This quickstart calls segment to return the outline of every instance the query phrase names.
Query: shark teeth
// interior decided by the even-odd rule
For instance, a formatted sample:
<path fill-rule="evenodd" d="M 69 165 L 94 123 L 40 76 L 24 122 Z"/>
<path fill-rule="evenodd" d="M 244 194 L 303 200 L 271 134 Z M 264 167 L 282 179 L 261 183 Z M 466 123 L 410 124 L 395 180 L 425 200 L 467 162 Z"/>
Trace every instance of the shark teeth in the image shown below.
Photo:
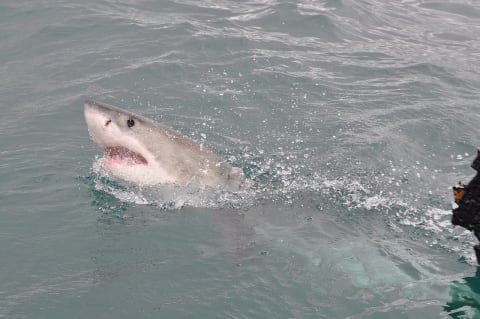
<path fill-rule="evenodd" d="M 109 161 L 120 162 L 124 162 L 131 165 L 148 165 L 148 163 L 144 156 L 129 149 L 122 146 L 110 146 L 105 148 L 105 152 L 106 156 Z"/>

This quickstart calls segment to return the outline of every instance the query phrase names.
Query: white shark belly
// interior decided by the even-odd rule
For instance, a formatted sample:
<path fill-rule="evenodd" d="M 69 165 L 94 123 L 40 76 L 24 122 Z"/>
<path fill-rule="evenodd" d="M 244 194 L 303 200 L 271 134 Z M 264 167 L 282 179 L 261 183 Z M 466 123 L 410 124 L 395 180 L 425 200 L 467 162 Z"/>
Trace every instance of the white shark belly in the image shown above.
<path fill-rule="evenodd" d="M 144 186 L 148 186 L 166 183 L 177 183 L 177 179 L 160 167 L 153 165 L 130 165 L 121 161 L 117 161 L 107 158 L 102 158 L 101 165 L 105 171 L 113 176 L 113 177 L 131 182 Z"/>

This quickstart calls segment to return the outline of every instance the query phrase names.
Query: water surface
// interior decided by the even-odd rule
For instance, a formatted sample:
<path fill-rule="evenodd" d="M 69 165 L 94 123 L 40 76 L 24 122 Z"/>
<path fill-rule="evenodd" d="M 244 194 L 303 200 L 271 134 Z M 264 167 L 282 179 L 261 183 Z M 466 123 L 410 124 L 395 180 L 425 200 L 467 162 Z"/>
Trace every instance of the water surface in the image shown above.
<path fill-rule="evenodd" d="M 451 185 L 459 180 L 467 182 L 475 172 L 469 167 L 480 141 L 478 108 L 480 80 L 479 58 L 480 6 L 474 1 L 269 1 L 46 1 L 0 2 L 0 105 L 1 109 L 0 170 L 0 318 L 473 318 L 479 315 L 479 279 L 472 249 L 473 235 L 450 225 Z M 234 194 L 143 188 L 111 180 L 102 175 L 95 163 L 102 152 L 90 141 L 82 113 L 83 101 L 90 97 L 159 120 L 203 144 L 246 172 L 252 185 L 240 194 Z"/>

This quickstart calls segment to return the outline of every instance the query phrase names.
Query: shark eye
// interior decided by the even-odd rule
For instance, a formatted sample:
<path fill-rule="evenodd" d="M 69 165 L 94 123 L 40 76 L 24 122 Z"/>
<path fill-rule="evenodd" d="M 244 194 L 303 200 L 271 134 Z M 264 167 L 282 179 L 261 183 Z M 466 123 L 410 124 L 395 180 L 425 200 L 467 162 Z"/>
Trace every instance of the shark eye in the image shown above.
<path fill-rule="evenodd" d="M 108 126 L 111 122 L 110 118 L 109 121 L 108 119 L 105 123 L 105 126 Z"/>
<path fill-rule="evenodd" d="M 127 126 L 130 128 L 134 126 L 135 124 L 134 120 L 132 119 L 128 119 L 127 122 Z"/>

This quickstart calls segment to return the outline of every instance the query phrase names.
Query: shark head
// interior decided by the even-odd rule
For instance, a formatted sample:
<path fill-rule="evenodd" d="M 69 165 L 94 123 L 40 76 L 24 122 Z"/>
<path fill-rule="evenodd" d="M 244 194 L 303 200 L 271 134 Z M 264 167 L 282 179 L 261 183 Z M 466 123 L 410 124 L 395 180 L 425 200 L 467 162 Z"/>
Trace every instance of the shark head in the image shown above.
<path fill-rule="evenodd" d="M 149 165 L 147 158 L 150 157 L 147 150 L 137 138 L 149 123 L 136 115 L 106 104 L 90 101 L 86 101 L 84 105 L 84 113 L 90 134 L 96 143 L 105 150 L 108 160 L 122 162 L 129 165 Z"/>
<path fill-rule="evenodd" d="M 151 185 L 163 183 L 172 183 L 182 185 L 193 183 L 215 187 L 219 186 L 231 191 L 237 191 L 243 183 L 244 175 L 241 169 L 232 167 L 213 153 L 172 129 L 146 118 L 108 104 L 87 100 L 84 105 L 84 114 L 91 137 L 104 151 L 105 155 L 102 160 L 102 166 L 110 173 L 116 177 L 143 185 Z"/>
<path fill-rule="evenodd" d="M 156 161 L 155 156 L 151 151 L 146 143 L 146 133 L 154 129 L 155 123 L 147 119 L 111 105 L 93 101 L 86 101 L 84 105 L 84 114 L 89 132 L 92 138 L 104 151 L 104 156 L 102 159 L 102 166 L 110 173 L 119 178 L 141 184 L 149 185 L 159 183 L 170 182 L 168 174 L 163 172 Z"/>

